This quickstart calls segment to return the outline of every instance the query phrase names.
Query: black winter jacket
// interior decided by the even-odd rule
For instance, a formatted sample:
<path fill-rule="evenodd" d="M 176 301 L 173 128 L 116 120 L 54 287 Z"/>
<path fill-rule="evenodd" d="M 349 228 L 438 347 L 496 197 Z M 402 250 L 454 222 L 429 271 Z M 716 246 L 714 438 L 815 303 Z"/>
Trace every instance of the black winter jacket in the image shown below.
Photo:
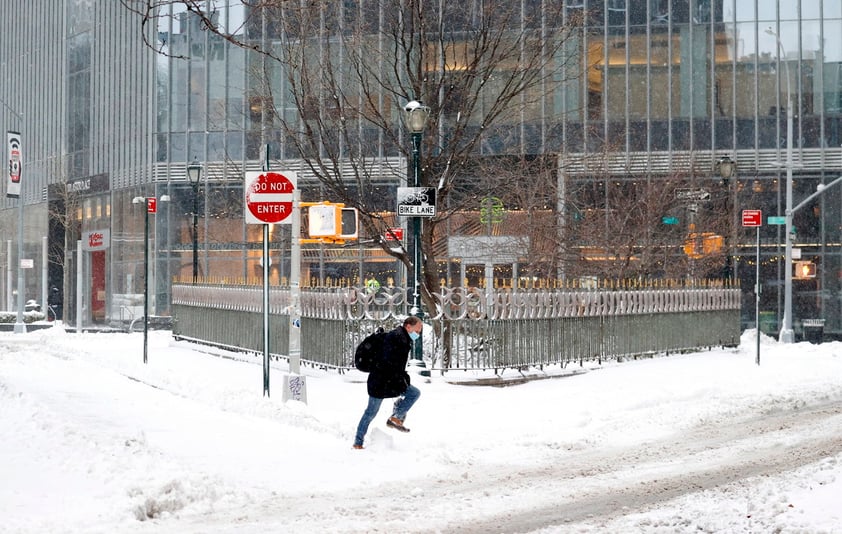
<path fill-rule="evenodd" d="M 406 370 L 409 352 L 412 346 L 412 341 L 404 327 L 400 326 L 386 334 L 384 339 L 382 356 L 377 362 L 374 368 L 369 374 L 367 382 L 367 388 L 369 396 L 377 398 L 389 398 L 401 396 L 406 390 L 410 383 L 410 378 Z"/>

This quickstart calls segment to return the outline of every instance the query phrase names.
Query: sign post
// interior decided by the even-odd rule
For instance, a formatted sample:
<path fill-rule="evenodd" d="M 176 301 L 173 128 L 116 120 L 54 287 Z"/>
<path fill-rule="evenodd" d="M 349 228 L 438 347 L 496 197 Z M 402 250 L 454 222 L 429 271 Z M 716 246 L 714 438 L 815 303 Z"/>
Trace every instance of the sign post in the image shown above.
<path fill-rule="evenodd" d="M 247 224 L 263 224 L 263 256 L 262 260 L 263 272 L 263 396 L 270 396 L 269 322 L 268 318 L 269 284 L 269 243 L 268 224 L 292 224 L 293 204 L 297 181 L 297 175 L 293 172 L 271 172 L 267 170 L 260 172 L 246 172 L 244 182 L 244 219 Z"/>
<path fill-rule="evenodd" d="M 754 227 L 756 230 L 756 282 L 755 286 L 756 302 L 755 310 L 756 314 L 756 364 L 760 365 L 760 332 L 759 315 L 761 287 L 760 284 L 760 228 L 762 224 L 762 210 L 742 210 L 742 223 L 743 227 Z"/>

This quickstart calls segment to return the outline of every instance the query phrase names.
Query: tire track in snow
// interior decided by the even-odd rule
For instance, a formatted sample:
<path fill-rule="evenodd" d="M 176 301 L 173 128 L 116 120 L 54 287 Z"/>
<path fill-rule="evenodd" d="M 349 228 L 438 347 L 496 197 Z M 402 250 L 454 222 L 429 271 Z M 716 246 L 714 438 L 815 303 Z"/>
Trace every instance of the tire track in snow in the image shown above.
<path fill-rule="evenodd" d="M 748 478 L 790 471 L 842 453 L 842 400 L 815 406 L 804 407 L 721 424 L 708 423 L 680 436 L 641 445 L 630 451 L 596 452 L 573 456 L 564 461 L 579 464 L 574 468 L 540 470 L 525 477 L 530 483 L 529 493 L 543 497 L 527 510 L 505 513 L 493 518 L 484 518 L 467 525 L 452 524 L 447 526 L 448 531 L 467 533 L 482 532 L 522 532 L 594 519 L 607 520 L 617 516 L 638 512 L 682 496 L 718 487 Z M 675 476 L 675 463 L 680 463 L 685 471 Z M 764 445 L 757 446 L 757 436 L 764 436 Z M 582 478 L 576 473 L 590 473 Z M 547 500 L 544 495 L 555 496 Z"/>
<path fill-rule="evenodd" d="M 793 470 L 842 452 L 842 399 L 820 405 L 802 406 L 748 418 L 734 418 L 705 423 L 685 433 L 624 448 L 603 448 L 573 452 L 560 450 L 555 462 L 534 466 L 491 465 L 455 466 L 450 476 L 440 475 L 364 488 L 357 491 L 277 495 L 274 501 L 257 503 L 249 511 L 239 510 L 229 517 L 231 524 L 247 531 L 252 519 L 265 529 L 273 520 L 279 528 L 299 532 L 325 532 L 342 523 L 344 532 L 456 532 L 460 533 L 527 532 L 554 526 L 565 526 L 587 521 L 606 521 L 616 517 L 642 511 L 676 498 L 749 478 Z M 489 515 L 487 501 L 492 499 L 500 513 Z"/>

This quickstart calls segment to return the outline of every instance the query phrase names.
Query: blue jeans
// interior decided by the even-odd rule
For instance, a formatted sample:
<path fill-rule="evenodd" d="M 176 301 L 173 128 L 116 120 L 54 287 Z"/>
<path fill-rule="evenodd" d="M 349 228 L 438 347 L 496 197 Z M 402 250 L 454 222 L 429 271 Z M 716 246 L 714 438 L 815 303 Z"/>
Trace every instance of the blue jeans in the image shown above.
<path fill-rule="evenodd" d="M 362 416 L 357 428 L 354 445 L 362 445 L 369 426 L 371 422 L 377 414 L 381 406 L 383 399 L 373 397 L 369 397 L 367 408 Z M 407 413 L 420 396 L 420 390 L 410 384 L 404 394 L 395 401 L 392 415 L 402 421 L 405 420 Z"/>

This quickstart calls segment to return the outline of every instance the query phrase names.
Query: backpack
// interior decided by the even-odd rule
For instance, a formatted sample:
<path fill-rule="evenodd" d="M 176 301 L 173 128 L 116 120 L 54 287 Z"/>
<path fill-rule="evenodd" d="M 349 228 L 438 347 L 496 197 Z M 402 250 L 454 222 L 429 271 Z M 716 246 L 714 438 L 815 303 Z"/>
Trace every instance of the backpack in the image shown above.
<path fill-rule="evenodd" d="M 378 327 L 374 332 L 363 339 L 356 349 L 354 359 L 355 368 L 363 372 L 371 372 L 375 367 L 382 353 L 384 340 L 386 333 L 382 327 Z"/>

